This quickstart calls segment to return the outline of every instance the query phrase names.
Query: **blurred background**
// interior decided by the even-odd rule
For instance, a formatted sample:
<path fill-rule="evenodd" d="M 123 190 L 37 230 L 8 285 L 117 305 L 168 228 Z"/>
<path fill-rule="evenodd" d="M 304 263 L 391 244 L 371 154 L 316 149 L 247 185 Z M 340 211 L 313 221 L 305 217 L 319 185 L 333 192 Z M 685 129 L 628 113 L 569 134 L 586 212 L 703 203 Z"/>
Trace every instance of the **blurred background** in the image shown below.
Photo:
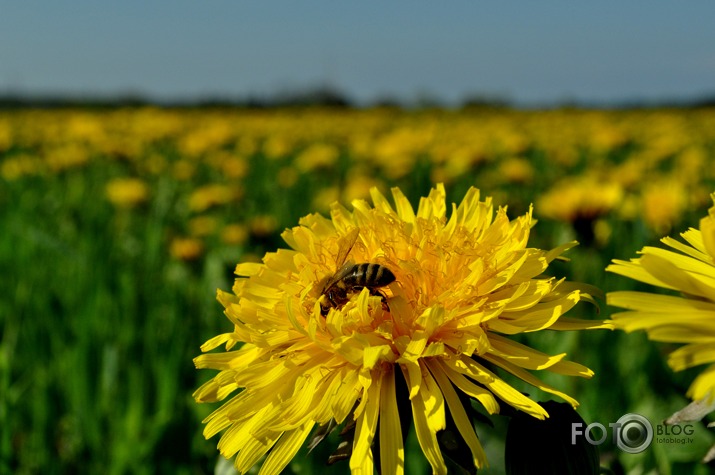
<path fill-rule="evenodd" d="M 219 405 L 195 405 L 190 394 L 213 373 L 194 369 L 192 360 L 205 340 L 231 328 L 215 298 L 216 288 L 230 289 L 237 261 L 259 261 L 264 253 L 285 246 L 279 234 L 310 212 L 326 213 L 331 202 L 367 198 L 370 187 L 400 187 L 415 205 L 436 182 L 446 183 L 449 201 L 459 201 L 471 185 L 518 217 L 533 203 L 538 221 L 529 245 L 546 249 L 577 238 L 582 245 L 569 252 L 570 262 L 553 264 L 550 273 L 593 284 L 606 291 L 632 289 L 636 284 L 603 271 L 612 258 L 634 258 L 638 249 L 699 224 L 715 188 L 715 3 L 695 0 L 682 7 L 664 1 L 575 5 L 571 2 L 453 4 L 446 8 L 424 2 L 340 4 L 319 0 L 297 5 L 285 2 L 61 2 L 0 2 L 0 473 L 212 473 L 223 470 L 214 441 L 203 439 L 201 420 Z M 576 397 L 586 422 L 615 422 L 623 413 L 638 412 L 658 423 L 687 403 L 683 395 L 697 370 L 672 374 L 663 356 L 673 348 L 648 342 L 643 335 L 596 331 L 580 334 L 539 332 L 521 340 L 551 355 L 562 352 L 597 372 L 590 382 L 545 376 L 545 381 Z M 655 444 L 639 455 L 624 454 L 608 443 L 601 446 L 602 464 L 617 473 L 708 473 L 699 462 L 714 438 L 703 422 L 690 445 Z M 476 426 L 495 473 L 503 472 L 505 422 L 496 416 L 492 426 Z M 346 473 L 347 465 L 323 466 L 331 448 L 317 448 L 309 457 L 301 451 L 286 473 Z M 408 474 L 429 472 L 417 447 L 408 451 Z M 599 314 L 585 306 L 570 315 L 607 319 L 612 311 L 602 302 Z M 522 388 L 538 401 L 552 398 L 531 388 Z"/>

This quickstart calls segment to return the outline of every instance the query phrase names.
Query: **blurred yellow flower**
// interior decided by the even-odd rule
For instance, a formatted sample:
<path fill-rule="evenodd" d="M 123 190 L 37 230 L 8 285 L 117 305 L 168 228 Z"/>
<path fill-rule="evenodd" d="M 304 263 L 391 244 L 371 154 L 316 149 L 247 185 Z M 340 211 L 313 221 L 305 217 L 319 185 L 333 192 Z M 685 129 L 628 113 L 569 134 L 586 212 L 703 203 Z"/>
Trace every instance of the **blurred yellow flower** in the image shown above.
<path fill-rule="evenodd" d="M 281 168 L 278 172 L 277 179 L 277 183 L 283 188 L 291 188 L 297 181 L 299 177 L 298 171 L 293 167 L 287 166 Z"/>
<path fill-rule="evenodd" d="M 199 188 L 193 191 L 189 198 L 188 205 L 190 210 L 194 212 L 201 212 L 212 207 L 228 203 L 238 198 L 241 194 L 240 189 L 228 185 L 218 184 L 211 184 Z"/>
<path fill-rule="evenodd" d="M 351 202 L 356 199 L 365 199 L 369 198 L 371 189 L 376 187 L 379 189 L 382 187 L 378 180 L 369 176 L 358 174 L 351 174 L 351 176 L 342 192 L 341 201 L 344 202 Z M 334 199 L 330 202 L 337 200 Z"/>
<path fill-rule="evenodd" d="M 330 207 L 329 203 L 331 203 L 340 200 L 340 191 L 338 187 L 334 186 L 324 188 L 320 189 L 315 192 L 312 201 L 312 207 L 321 211 L 327 211 Z"/>
<path fill-rule="evenodd" d="M 642 194 L 642 208 L 643 218 L 647 225 L 659 234 L 663 234 L 670 231 L 672 225 L 676 223 L 688 205 L 688 201 L 689 191 L 680 183 L 672 179 L 668 180 L 652 181 L 645 185 Z"/>
<path fill-rule="evenodd" d="M 209 216 L 198 216 L 191 219 L 188 224 L 189 229 L 192 236 L 200 237 L 204 237 L 213 234 L 216 230 L 218 226 L 216 218 Z"/>
<path fill-rule="evenodd" d="M 175 179 L 183 181 L 188 180 L 193 177 L 196 171 L 196 165 L 191 161 L 185 158 L 183 158 L 178 161 L 174 163 L 172 169 L 172 173 Z"/>
<path fill-rule="evenodd" d="M 499 167 L 500 173 L 505 181 L 512 183 L 528 183 L 532 181 L 536 171 L 527 159 L 516 157 L 512 157 L 504 160 Z"/>
<path fill-rule="evenodd" d="M 10 123 L 8 120 L 4 120 L 0 117 L 0 153 L 4 152 L 10 148 L 13 142 L 12 132 L 10 127 Z"/>
<path fill-rule="evenodd" d="M 55 172 L 82 165 L 86 163 L 89 159 L 88 152 L 85 148 L 76 144 L 70 144 L 49 150 L 46 154 L 45 161 L 49 168 Z"/>
<path fill-rule="evenodd" d="M 295 165 L 301 172 L 309 172 L 317 168 L 332 168 L 336 163 L 339 156 L 339 150 L 333 145 L 322 143 L 317 143 L 308 147 L 299 154 L 295 159 Z"/>
<path fill-rule="evenodd" d="M 279 135 L 275 135 L 268 138 L 263 144 L 262 150 L 266 158 L 274 160 L 281 158 L 287 155 L 291 152 L 293 146 L 290 142 L 287 137 L 283 137 Z"/>
<path fill-rule="evenodd" d="M 196 238 L 176 237 L 170 242 L 170 254 L 175 258 L 180 260 L 189 261 L 199 258 L 204 253 L 204 245 L 202 241 Z"/>
<path fill-rule="evenodd" d="M 107 183 L 105 187 L 106 198 L 114 205 L 120 207 L 132 207 L 147 201 L 149 194 L 149 189 L 144 181 L 134 178 L 116 178 Z"/>
<path fill-rule="evenodd" d="M 12 157 L 3 159 L 0 163 L 0 174 L 4 180 L 15 180 L 26 175 L 34 175 L 45 169 L 41 160 L 37 157 L 26 154 L 20 154 Z"/>
<path fill-rule="evenodd" d="M 207 439 L 224 430 L 218 448 L 225 457 L 234 457 L 237 470 L 244 474 L 267 453 L 260 473 L 277 475 L 289 463 L 316 425 L 321 426 L 310 445 L 320 442 L 320 429 L 351 421 L 356 423 L 349 465 L 352 473 L 373 474 L 373 445 L 379 432 L 380 469 L 383 474 L 403 474 L 405 457 L 400 420 L 404 406 L 410 406 L 418 441 L 435 474 L 448 473 L 437 435 L 450 419 L 457 425 L 453 433 L 476 467 L 484 467 L 488 461 L 459 394 L 472 397 L 493 415 L 502 402 L 539 419 L 549 416 L 544 408 L 489 370 L 493 365 L 576 406 L 574 398 L 540 381 L 531 371 L 543 370 L 567 376 L 592 377 L 590 369 L 564 359 L 565 354 L 547 355 L 513 340 L 509 335 L 546 329 L 569 330 L 606 327 L 603 323 L 562 317 L 585 295 L 577 284 L 543 276 L 551 261 L 576 244 L 571 242 L 548 251 L 526 247 L 533 222 L 531 212 L 510 221 L 504 208 L 494 211 L 490 198 L 480 202 L 478 189 L 470 189 L 460 204 L 447 209 L 445 188 L 440 185 L 422 199 L 416 212 L 399 189 L 393 189 L 394 209 L 376 188 L 371 191 L 373 206 L 355 199 L 352 212 L 334 203 L 330 220 L 316 214 L 303 217 L 299 226 L 285 231 L 282 236 L 290 247 L 266 254 L 262 263 L 239 263 L 232 292 L 217 292 L 233 330 L 210 339 L 201 347 L 205 353 L 225 343 L 227 351 L 240 344 L 237 350 L 204 354 L 195 359 L 196 367 L 217 369 L 221 372 L 193 393 L 198 402 L 216 402 L 238 393 L 204 421 Z M 354 283 L 327 284 L 346 258 L 350 263 L 372 263 Z M 369 275 L 378 265 L 394 273 L 395 280 L 384 285 L 368 284 Z M 404 385 L 409 396 L 400 397 L 397 388 Z M 326 285 L 337 293 L 326 296 Z"/>
<path fill-rule="evenodd" d="M 225 176 L 231 178 L 242 178 L 247 174 L 249 167 L 247 160 L 243 158 L 229 155 L 225 155 L 221 154 L 219 158 L 216 168 L 222 171 Z"/>
<path fill-rule="evenodd" d="M 248 238 L 248 231 L 244 225 L 238 224 L 227 224 L 221 231 L 221 240 L 225 243 L 231 245 L 238 245 L 242 244 L 246 242 Z"/>
<path fill-rule="evenodd" d="M 571 177 L 556 184 L 538 200 L 537 207 L 543 216 L 567 222 L 573 222 L 578 218 L 594 219 L 606 214 L 622 201 L 623 189 L 616 183 L 602 181 L 587 175 L 580 177 Z"/>
<path fill-rule="evenodd" d="M 682 296 L 664 295 L 646 292 L 628 291 L 611 292 L 607 294 L 607 301 L 609 305 L 626 309 L 628 311 L 612 314 L 613 322 L 616 328 L 628 331 L 645 330 L 651 340 L 672 343 L 686 344 L 669 354 L 668 364 L 676 371 L 704 364 L 710 364 L 693 382 L 686 395 L 695 400 L 707 399 L 707 403 L 712 403 L 715 397 L 715 205 L 706 217 L 700 220 L 700 229 L 691 229 L 681 234 L 687 245 L 669 237 L 665 237 L 660 241 L 677 252 L 655 247 L 644 247 L 640 253 L 641 257 L 628 261 L 616 260 L 605 270 L 654 286 L 680 292 Z M 715 193 L 711 196 L 715 204 Z"/>
<path fill-rule="evenodd" d="M 249 223 L 249 227 L 251 234 L 261 237 L 270 235 L 277 230 L 278 222 L 276 217 L 272 215 L 257 215 L 252 218 Z"/>

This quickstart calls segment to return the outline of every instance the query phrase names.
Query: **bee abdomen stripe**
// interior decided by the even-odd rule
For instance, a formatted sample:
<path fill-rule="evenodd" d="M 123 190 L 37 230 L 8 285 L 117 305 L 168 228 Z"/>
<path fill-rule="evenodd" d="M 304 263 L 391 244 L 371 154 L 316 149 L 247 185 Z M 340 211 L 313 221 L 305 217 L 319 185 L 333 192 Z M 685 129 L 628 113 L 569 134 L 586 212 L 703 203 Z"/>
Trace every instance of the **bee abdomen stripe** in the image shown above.
<path fill-rule="evenodd" d="M 384 267 L 380 265 L 375 265 L 376 269 L 375 277 L 374 281 L 376 282 L 380 282 L 383 276 L 384 272 Z"/>
<path fill-rule="evenodd" d="M 375 264 L 371 263 L 367 265 L 366 274 L 365 272 L 366 278 L 366 283 L 370 283 L 375 282 L 377 275 L 380 271 L 380 266 Z"/>

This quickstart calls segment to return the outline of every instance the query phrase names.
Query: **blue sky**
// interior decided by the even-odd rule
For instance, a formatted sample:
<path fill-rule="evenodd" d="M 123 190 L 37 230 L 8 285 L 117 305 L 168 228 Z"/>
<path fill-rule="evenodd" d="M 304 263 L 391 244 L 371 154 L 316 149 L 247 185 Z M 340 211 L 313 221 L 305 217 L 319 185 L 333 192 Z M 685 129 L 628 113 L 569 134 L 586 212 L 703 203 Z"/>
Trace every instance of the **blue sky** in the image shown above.
<path fill-rule="evenodd" d="M 715 2 L 708 0 L 668 1 L 511 1 L 432 2 L 422 1 L 353 2 L 320 0 L 296 2 L 220 0 L 212 1 L 0 0 L 0 92 L 63 93 L 78 95 L 108 95 L 135 92 L 159 100 L 184 99 L 217 95 L 230 96 L 263 95 L 324 84 L 336 86 L 358 101 L 367 102 L 387 96 L 409 101 L 425 94 L 451 103 L 473 94 L 500 96 L 525 105 L 571 100 L 606 103 L 627 100 L 687 99 L 715 92 Z"/>

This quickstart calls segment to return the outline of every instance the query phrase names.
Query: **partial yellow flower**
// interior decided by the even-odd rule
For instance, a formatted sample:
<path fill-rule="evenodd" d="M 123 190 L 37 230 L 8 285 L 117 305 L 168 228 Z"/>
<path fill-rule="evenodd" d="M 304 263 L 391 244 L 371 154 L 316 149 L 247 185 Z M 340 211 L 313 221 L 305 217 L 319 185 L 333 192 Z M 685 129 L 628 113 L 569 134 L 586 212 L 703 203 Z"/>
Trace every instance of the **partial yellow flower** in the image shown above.
<path fill-rule="evenodd" d="M 232 245 L 239 245 L 244 243 L 247 241 L 249 233 L 245 225 L 235 223 L 224 226 L 221 232 L 221 239 L 224 243 Z"/>
<path fill-rule="evenodd" d="M 105 187 L 106 198 L 114 205 L 118 207 L 133 207 L 147 200 L 149 195 L 149 189 L 145 182 L 141 180 L 133 178 L 119 178 L 109 181 Z"/>
<path fill-rule="evenodd" d="M 201 216 L 197 216 L 189 220 L 188 225 L 190 231 L 190 235 L 198 237 L 203 237 L 211 235 L 215 232 L 218 227 L 218 223 L 215 217 L 208 216 L 203 215 Z"/>
<path fill-rule="evenodd" d="M 529 161 L 523 158 L 517 157 L 511 157 L 500 163 L 499 170 L 505 181 L 512 183 L 528 183 L 532 182 L 535 174 L 535 169 Z"/>
<path fill-rule="evenodd" d="M 52 171 L 56 172 L 83 165 L 89 161 L 89 153 L 86 148 L 77 144 L 70 144 L 51 149 L 46 153 L 45 162 Z"/>
<path fill-rule="evenodd" d="M 541 215 L 566 222 L 573 222 L 578 219 L 594 219 L 606 214 L 620 203 L 623 195 L 623 190 L 617 183 L 604 181 L 592 176 L 586 175 L 580 177 L 570 177 L 556 184 L 546 193 L 540 199 L 537 204 Z"/>
<path fill-rule="evenodd" d="M 661 288 L 681 292 L 680 296 L 631 291 L 610 292 L 607 296 L 607 304 L 628 310 L 614 314 L 612 323 L 619 329 L 627 331 L 645 330 L 650 340 L 686 344 L 669 354 L 668 363 L 674 371 L 678 371 L 704 364 L 710 364 L 691 384 L 686 396 L 696 400 L 706 399 L 711 403 L 715 398 L 715 205 L 709 209 L 709 215 L 700 220 L 700 229 L 691 229 L 681 234 L 687 245 L 667 236 L 660 241 L 675 251 L 653 247 L 644 247 L 640 253 L 641 257 L 628 261 L 616 260 L 606 270 Z M 715 193 L 712 198 L 715 204 Z"/>
<path fill-rule="evenodd" d="M 10 158 L 4 157 L 0 165 L 0 176 L 4 179 L 10 181 L 21 178 L 26 175 L 32 175 L 40 173 L 41 171 L 45 169 L 42 159 L 29 154 L 21 153 Z"/>
<path fill-rule="evenodd" d="M 188 261 L 194 260 L 200 257 L 204 251 L 204 245 L 201 240 L 194 238 L 177 237 L 173 239 L 170 245 L 170 252 L 173 257 L 181 260 Z"/>
<path fill-rule="evenodd" d="M 189 198 L 188 204 L 190 209 L 195 212 L 201 212 L 214 206 L 222 205 L 233 201 L 241 196 L 241 190 L 232 186 L 220 184 L 210 184 L 199 188 L 193 191 Z"/>
<path fill-rule="evenodd" d="M 264 237 L 273 234 L 278 226 L 278 222 L 275 216 L 266 214 L 254 216 L 250 221 L 249 224 L 250 233 L 256 236 Z"/>
<path fill-rule="evenodd" d="M 334 145 L 323 143 L 317 143 L 308 147 L 299 154 L 295 159 L 295 166 L 302 172 L 310 172 L 318 168 L 331 168 L 336 164 L 340 154 L 339 149 Z"/>
<path fill-rule="evenodd" d="M 671 227 L 679 218 L 688 205 L 690 191 L 686 189 L 685 185 L 674 179 L 651 182 L 645 186 L 642 193 L 643 219 L 649 227 L 659 233 L 664 233 L 670 231 Z"/>
<path fill-rule="evenodd" d="M 585 295 L 579 285 L 543 275 L 552 261 L 576 243 L 568 243 L 548 251 L 526 247 L 533 222 L 531 212 L 510 221 L 504 208 L 494 211 L 491 199 L 480 201 L 478 189 L 470 188 L 460 205 L 452 204 L 449 217 L 444 187 L 439 185 L 421 200 L 416 212 L 399 189 L 393 189 L 394 209 L 377 189 L 370 190 L 374 207 L 362 200 L 354 200 L 352 211 L 333 203 L 330 220 L 314 213 L 281 235 L 290 247 L 266 254 L 262 263 L 239 263 L 233 293 L 218 291 L 218 297 L 234 330 L 210 339 L 201 347 L 205 353 L 225 343 L 227 352 L 203 354 L 194 360 L 197 367 L 217 369 L 221 372 L 193 394 L 198 402 L 213 402 L 233 397 L 206 419 L 204 435 L 208 438 L 224 431 L 217 447 L 226 458 L 234 457 L 237 470 L 243 474 L 265 456 L 260 474 L 279 474 L 304 443 L 315 426 L 355 422 L 349 466 L 353 473 L 373 474 L 373 443 L 379 432 L 380 469 L 383 474 L 403 474 L 405 458 L 399 408 L 410 407 L 418 441 L 435 474 L 448 473 L 437 435 L 452 420 L 475 467 L 485 467 L 487 459 L 459 393 L 474 398 L 492 415 L 500 410 L 500 401 L 539 419 L 549 417 L 546 410 L 489 369 L 497 367 L 576 406 L 574 398 L 542 382 L 531 371 L 544 370 L 564 375 L 590 378 L 593 373 L 586 367 L 564 359 L 565 354 L 549 355 L 512 340 L 509 335 L 542 330 L 573 330 L 606 327 L 603 323 L 562 317 Z M 345 299 L 326 297 L 324 287 L 340 268 L 343 259 L 353 264 L 370 263 L 375 266 L 363 267 L 365 280 L 344 278 Z M 380 265 L 394 273 L 395 281 L 383 286 L 369 285 L 367 275 Z M 410 397 L 398 398 L 399 386 L 404 386 Z"/>

